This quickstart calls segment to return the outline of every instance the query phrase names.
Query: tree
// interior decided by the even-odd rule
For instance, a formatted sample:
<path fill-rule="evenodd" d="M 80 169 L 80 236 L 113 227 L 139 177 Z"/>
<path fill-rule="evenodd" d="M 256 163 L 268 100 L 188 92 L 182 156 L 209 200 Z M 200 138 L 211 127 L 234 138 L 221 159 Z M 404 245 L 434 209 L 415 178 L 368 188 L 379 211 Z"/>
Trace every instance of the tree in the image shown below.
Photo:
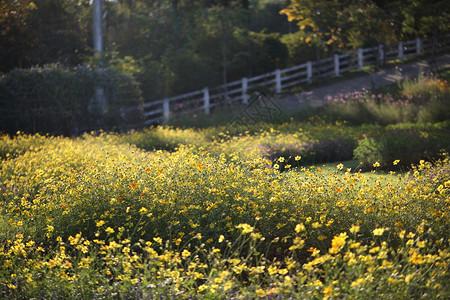
<path fill-rule="evenodd" d="M 397 30 L 399 22 L 395 18 L 398 12 L 395 7 L 382 1 L 368 0 L 355 1 L 347 0 L 292 0 L 287 8 L 280 11 L 281 14 L 287 15 L 289 21 L 297 21 L 303 41 L 306 43 L 315 43 L 318 47 L 325 48 L 330 52 L 340 51 L 351 48 L 355 49 L 361 47 L 394 41 L 398 36 Z"/>
<path fill-rule="evenodd" d="M 35 3 L 28 0 L 5 0 L 0 3 L 0 26 L 1 30 L 0 35 L 0 42 L 1 46 L 0 51 L 0 72 L 7 72 L 15 67 L 28 64 L 26 56 L 27 51 L 31 50 L 34 44 L 33 29 L 30 25 L 30 16 L 33 10 L 38 9 Z"/>
<path fill-rule="evenodd" d="M 75 65 L 81 63 L 83 56 L 89 51 L 87 32 L 83 26 L 83 13 L 88 7 L 88 0 L 76 2 L 69 0 L 36 0 L 32 2 L 28 0 L 5 0 L 0 3 L 0 21 L 2 26 L 1 39 L 2 46 L 0 58 L 2 71 L 6 72 L 16 67 L 29 67 L 33 65 L 40 65 L 57 62 L 69 65 Z"/>
<path fill-rule="evenodd" d="M 288 16 L 288 21 L 297 21 L 297 23 L 301 33 L 301 39 L 307 44 L 311 42 L 315 43 L 320 48 L 335 49 L 345 47 L 340 35 L 341 28 L 340 17 L 342 14 L 340 1 L 334 0 L 292 0 L 287 8 L 280 11 L 280 14 L 284 14 Z"/>
<path fill-rule="evenodd" d="M 448 5 L 448 1 L 442 0 L 408 0 L 402 8 L 403 20 L 403 32 L 406 36 L 423 37 L 431 38 L 432 42 L 432 48 L 430 62 L 433 71 L 437 71 L 435 64 L 435 57 L 437 53 L 438 45 L 438 37 L 449 32 L 450 30 L 450 8 Z"/>

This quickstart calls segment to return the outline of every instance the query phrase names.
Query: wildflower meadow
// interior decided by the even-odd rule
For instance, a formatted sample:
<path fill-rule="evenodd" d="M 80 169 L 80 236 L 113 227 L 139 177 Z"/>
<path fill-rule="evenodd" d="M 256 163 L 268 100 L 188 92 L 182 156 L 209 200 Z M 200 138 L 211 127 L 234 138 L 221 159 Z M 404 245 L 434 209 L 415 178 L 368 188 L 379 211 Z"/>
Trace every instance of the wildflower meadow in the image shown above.
<path fill-rule="evenodd" d="M 92 132 L 75 138 L 18 132 L 15 136 L 0 136 L 0 297 L 7 299 L 360 299 L 367 297 L 402 299 L 450 299 L 449 253 L 450 231 L 450 125 L 448 111 L 450 90 L 445 80 L 428 76 L 405 82 L 397 94 L 364 95 L 354 94 L 330 100 L 328 106 L 319 109 L 323 116 L 275 124 L 257 123 L 239 127 L 232 133 L 219 126 L 200 129 L 163 126 L 127 133 Z M 366 113 L 360 117 L 368 122 L 357 122 L 356 117 L 363 109 Z"/>

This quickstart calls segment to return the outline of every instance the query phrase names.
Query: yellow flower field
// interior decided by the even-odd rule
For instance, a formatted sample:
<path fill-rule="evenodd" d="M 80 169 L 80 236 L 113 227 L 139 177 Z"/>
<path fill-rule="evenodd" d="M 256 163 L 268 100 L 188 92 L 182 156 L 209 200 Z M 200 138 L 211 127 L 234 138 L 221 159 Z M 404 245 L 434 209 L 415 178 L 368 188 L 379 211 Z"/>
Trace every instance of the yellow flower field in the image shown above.
<path fill-rule="evenodd" d="M 0 139 L 0 295 L 4 298 L 67 298 L 80 299 L 141 298 L 209 299 L 232 298 L 359 299 L 366 296 L 400 299 L 446 299 L 450 298 L 449 277 L 449 239 L 450 169 L 448 156 L 433 162 L 422 161 L 406 173 L 372 173 L 368 176 L 345 168 L 338 161 L 333 169 L 302 164 L 301 149 L 303 144 L 346 129 L 340 125 L 321 130 L 307 124 L 301 131 L 292 124 L 233 137 L 212 132 L 161 128 L 127 134 L 87 134 L 78 138 L 69 138 L 19 134 L 13 138 L 5 136 Z M 340 136 L 356 139 L 362 134 L 358 129 L 350 128 Z M 149 136 L 158 141 L 159 146 L 152 150 Z M 265 143 L 272 150 L 270 155 L 260 146 Z"/>

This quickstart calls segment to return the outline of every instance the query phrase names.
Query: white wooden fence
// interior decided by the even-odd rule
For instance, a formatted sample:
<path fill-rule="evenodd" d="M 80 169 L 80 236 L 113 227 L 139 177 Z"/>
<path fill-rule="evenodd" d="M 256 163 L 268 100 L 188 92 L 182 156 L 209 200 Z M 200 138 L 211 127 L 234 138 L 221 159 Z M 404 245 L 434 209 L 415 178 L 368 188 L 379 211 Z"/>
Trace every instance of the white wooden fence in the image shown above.
<path fill-rule="evenodd" d="M 432 39 L 418 39 L 380 47 L 367 48 L 344 54 L 337 54 L 331 57 L 280 70 L 278 69 L 272 72 L 249 78 L 245 78 L 212 88 L 206 88 L 177 96 L 149 102 L 140 107 L 133 107 L 122 110 L 123 114 L 138 109 L 143 109 L 144 126 L 165 121 L 178 114 L 198 111 L 202 111 L 209 115 L 211 108 L 221 105 L 235 103 L 247 104 L 252 89 L 264 87 L 279 93 L 283 90 L 304 83 L 312 83 L 313 79 L 334 76 L 338 76 L 342 73 L 352 70 L 362 70 L 364 66 L 370 66 L 382 62 L 429 54 L 432 50 Z M 450 34 L 439 37 L 437 52 L 441 53 L 450 50 Z"/>

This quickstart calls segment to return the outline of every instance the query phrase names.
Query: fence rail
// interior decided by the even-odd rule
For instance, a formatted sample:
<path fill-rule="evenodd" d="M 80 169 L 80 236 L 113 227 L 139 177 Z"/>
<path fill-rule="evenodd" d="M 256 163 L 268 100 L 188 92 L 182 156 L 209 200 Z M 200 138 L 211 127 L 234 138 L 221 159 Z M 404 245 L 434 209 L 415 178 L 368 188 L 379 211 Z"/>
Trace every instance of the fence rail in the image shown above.
<path fill-rule="evenodd" d="M 292 87 L 302 83 L 312 83 L 313 79 L 335 76 L 353 70 L 362 70 L 364 66 L 381 65 L 386 61 L 408 58 L 427 54 L 433 51 L 432 39 L 419 39 L 389 45 L 360 49 L 350 53 L 342 54 L 337 54 L 331 57 L 283 69 L 249 78 L 245 78 L 212 88 L 206 88 L 177 96 L 149 102 L 144 104 L 140 107 L 127 108 L 124 112 L 138 109 L 142 109 L 144 118 L 143 125 L 147 126 L 154 123 L 165 121 L 178 114 L 203 110 L 205 114 L 209 114 L 212 108 L 222 104 L 240 102 L 247 105 L 249 97 L 248 93 L 251 89 L 265 87 L 279 93 L 284 89 Z M 441 53 L 450 49 L 450 34 L 439 37 L 436 53 Z"/>

